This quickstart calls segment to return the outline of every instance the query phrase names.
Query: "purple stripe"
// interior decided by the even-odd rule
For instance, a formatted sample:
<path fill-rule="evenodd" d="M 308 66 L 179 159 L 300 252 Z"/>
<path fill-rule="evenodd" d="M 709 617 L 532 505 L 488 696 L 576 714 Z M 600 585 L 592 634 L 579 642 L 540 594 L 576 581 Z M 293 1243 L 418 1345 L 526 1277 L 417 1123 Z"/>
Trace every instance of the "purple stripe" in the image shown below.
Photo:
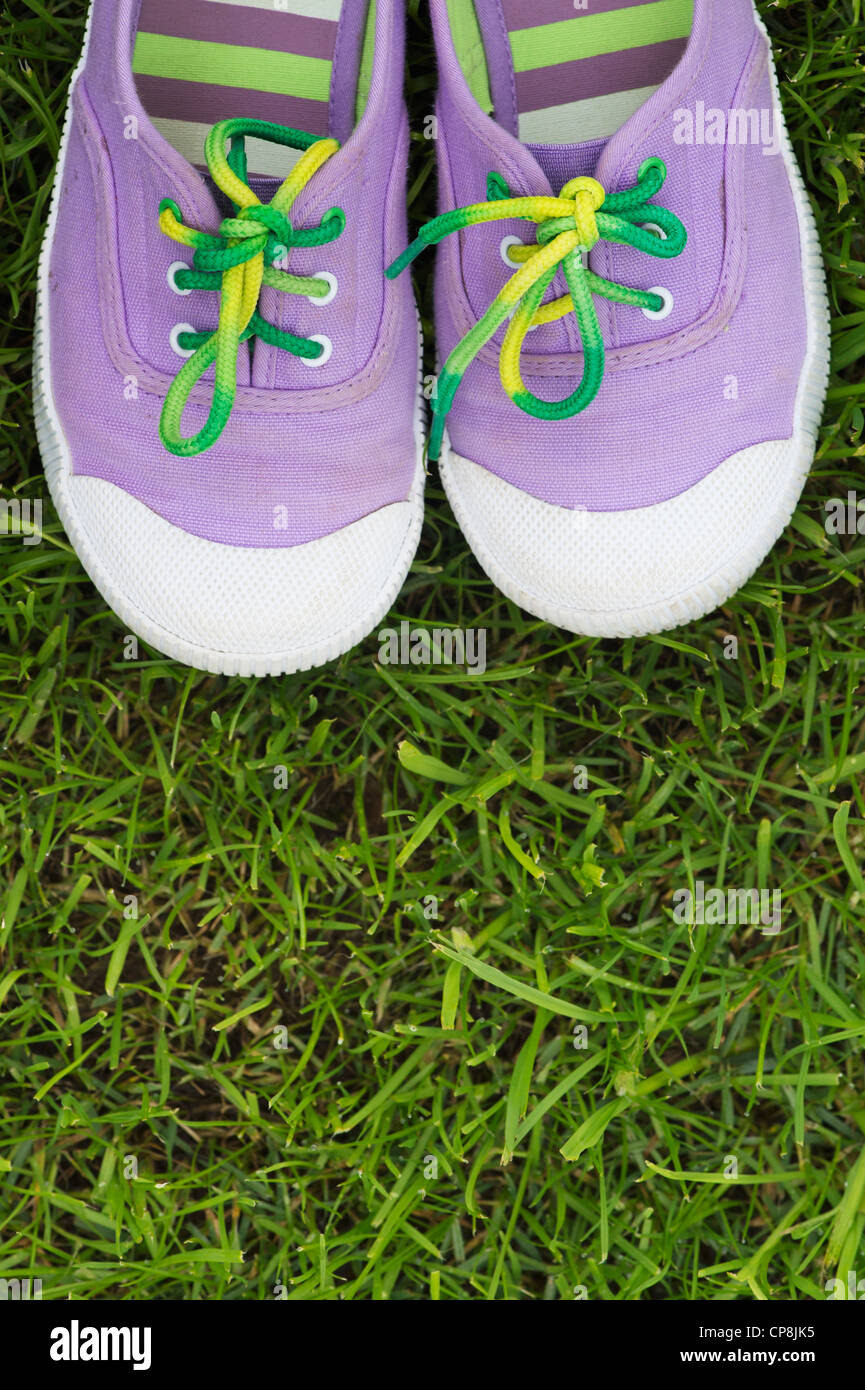
<path fill-rule="evenodd" d="M 671 73 L 687 47 L 687 39 L 681 38 L 646 46 L 535 69 L 516 74 L 518 107 L 521 112 L 539 110 L 573 101 L 603 96 L 662 83 Z"/>
<path fill-rule="evenodd" d="M 229 118 L 247 117 L 289 126 L 317 135 L 327 133 L 328 102 L 252 90 L 154 77 L 136 74 L 136 83 L 140 100 L 150 117 L 197 121 L 212 125 Z"/>
<path fill-rule="evenodd" d="M 195 40 L 227 43 L 332 60 L 337 30 L 337 22 L 229 4 L 215 4 L 207 0 L 143 0 L 137 31 Z"/>
<path fill-rule="evenodd" d="M 501 0 L 507 28 L 511 31 L 594 15 L 652 3 L 654 0 L 590 0 L 590 8 L 581 12 L 574 9 L 573 0 Z"/>

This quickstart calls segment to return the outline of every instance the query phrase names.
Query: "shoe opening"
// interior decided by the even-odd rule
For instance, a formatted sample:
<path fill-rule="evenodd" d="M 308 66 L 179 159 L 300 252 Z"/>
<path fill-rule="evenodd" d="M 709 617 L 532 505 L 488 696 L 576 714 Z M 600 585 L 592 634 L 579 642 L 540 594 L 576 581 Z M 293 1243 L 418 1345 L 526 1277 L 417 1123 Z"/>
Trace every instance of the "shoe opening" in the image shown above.
<path fill-rule="evenodd" d="M 693 27 L 694 0 L 447 0 L 454 45 L 469 87 L 479 105 L 527 145 L 568 144 L 607 139 L 639 109 L 675 69 L 684 52 Z"/>
<path fill-rule="evenodd" d="M 132 64 L 139 97 L 155 128 L 190 162 L 202 168 L 204 143 L 210 128 L 219 121 L 236 117 L 264 120 L 345 142 L 365 109 L 373 64 L 376 0 L 142 0 L 135 39 Z M 284 179 L 298 153 L 250 138 L 246 143 L 250 174 Z"/>

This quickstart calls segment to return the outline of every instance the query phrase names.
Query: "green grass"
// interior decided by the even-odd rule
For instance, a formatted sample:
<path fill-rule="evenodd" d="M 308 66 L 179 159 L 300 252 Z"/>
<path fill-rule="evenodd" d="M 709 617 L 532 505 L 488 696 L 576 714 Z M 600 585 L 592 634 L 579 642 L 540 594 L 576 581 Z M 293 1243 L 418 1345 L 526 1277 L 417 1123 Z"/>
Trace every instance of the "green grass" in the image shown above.
<path fill-rule="evenodd" d="M 864 1270 L 865 1164 L 863 877 L 865 740 L 861 716 L 863 539 L 825 536 L 824 503 L 861 485 L 865 324 L 860 0 L 760 4 L 775 42 L 786 110 L 821 230 L 830 275 L 835 370 L 817 460 L 794 521 L 753 580 L 720 611 L 673 634 L 622 643 L 578 639 L 530 618 L 496 594 L 467 551 L 434 475 L 421 549 L 393 618 L 488 629 L 487 676 L 376 665 L 376 637 L 322 672 L 251 683 L 197 674 L 146 650 L 124 660 L 124 631 L 86 578 L 47 502 L 43 545 L 0 539 L 0 991 L 2 1022 L 0 1277 L 42 1277 L 44 1297 L 155 1299 L 322 1299 L 570 1299 L 578 1285 L 594 1300 L 823 1298 L 826 1279 Z M 46 496 L 30 415 L 30 340 L 35 272 L 69 76 L 83 31 L 81 0 L 22 0 L 2 21 L 2 279 L 12 290 L 0 330 L 3 495 Z M 782 931 L 676 924 L 672 894 L 696 881 L 781 891 Z M 434 146 L 421 135 L 434 88 L 426 17 L 411 0 L 412 216 L 432 208 Z M 429 341 L 431 257 L 418 272 Z"/>

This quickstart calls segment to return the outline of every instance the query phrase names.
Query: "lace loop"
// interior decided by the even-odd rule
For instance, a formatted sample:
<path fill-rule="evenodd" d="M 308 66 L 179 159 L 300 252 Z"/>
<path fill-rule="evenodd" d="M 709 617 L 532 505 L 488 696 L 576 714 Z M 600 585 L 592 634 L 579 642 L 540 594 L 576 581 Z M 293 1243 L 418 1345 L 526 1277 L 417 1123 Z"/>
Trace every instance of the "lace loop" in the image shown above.
<path fill-rule="evenodd" d="M 338 142 L 263 121 L 231 119 L 214 126 L 206 139 L 205 155 L 213 180 L 235 205 L 236 215 L 224 219 L 216 236 L 186 225 L 175 201 L 165 198 L 159 208 L 159 228 L 171 239 L 194 250 L 193 267 L 175 273 L 175 283 L 182 289 L 221 290 L 218 328 L 212 333 L 182 335 L 181 347 L 195 349 L 176 376 L 166 396 L 160 422 L 160 436 L 165 448 L 180 457 L 202 453 L 216 442 L 230 417 L 236 395 L 238 350 L 242 342 L 253 336 L 298 356 L 314 360 L 322 355 L 321 343 L 280 330 L 262 318 L 257 307 L 263 284 L 294 295 L 325 297 L 330 290 L 327 280 L 277 270 L 272 263 L 292 247 L 321 245 L 336 239 L 346 225 L 342 209 L 329 209 L 318 228 L 294 229 L 288 215 L 294 200 L 316 172 L 339 148 Z M 270 203 L 263 205 L 248 186 L 245 137 L 253 136 L 304 151 Z M 203 428 L 193 437 L 181 436 L 181 419 L 191 391 L 208 369 L 215 364 L 215 382 L 208 419 Z M 232 148 L 226 157 L 225 146 L 229 140 Z"/>
<path fill-rule="evenodd" d="M 450 354 L 440 374 L 434 396 L 429 456 L 438 459 L 447 415 L 467 367 L 507 319 L 511 318 L 500 349 L 499 372 L 504 389 L 521 410 L 538 418 L 561 420 L 583 411 L 598 394 L 605 370 L 605 349 L 592 296 L 598 295 L 622 304 L 655 310 L 664 306 L 660 296 L 605 280 L 587 268 L 582 259 L 602 238 L 665 259 L 680 255 L 687 242 L 686 228 L 671 211 L 648 202 L 664 185 L 667 170 L 662 160 L 653 156 L 641 165 L 636 186 L 608 195 L 599 181 L 583 175 L 567 182 L 558 196 L 512 197 L 504 178 L 494 171 L 487 178 L 487 202 L 456 209 L 437 217 L 421 228 L 416 239 L 385 272 L 394 279 L 428 246 L 477 224 L 520 218 L 536 223 L 536 244 L 510 248 L 509 255 L 517 269 L 481 317 Z M 530 329 L 572 313 L 576 316 L 584 357 L 583 376 L 575 391 L 559 402 L 545 401 L 529 391 L 522 380 L 520 363 L 524 339 Z M 542 301 L 560 268 L 570 293 L 548 303 Z M 663 238 L 639 224 L 650 221 L 663 231 Z"/>

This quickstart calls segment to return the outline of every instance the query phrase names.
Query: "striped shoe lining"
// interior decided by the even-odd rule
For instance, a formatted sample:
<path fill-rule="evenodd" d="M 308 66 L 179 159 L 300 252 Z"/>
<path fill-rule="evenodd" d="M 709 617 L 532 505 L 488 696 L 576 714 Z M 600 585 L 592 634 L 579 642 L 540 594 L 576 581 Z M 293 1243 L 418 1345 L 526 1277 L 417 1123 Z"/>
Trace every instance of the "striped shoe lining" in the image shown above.
<path fill-rule="evenodd" d="M 139 97 L 154 125 L 185 158 L 199 167 L 204 165 L 203 143 L 212 125 L 224 119 L 241 116 L 277 122 L 319 135 L 328 134 L 329 104 L 335 48 L 343 0 L 142 0 L 132 64 Z M 248 140 L 247 149 L 250 173 L 285 177 L 300 154 L 264 141 Z"/>
<path fill-rule="evenodd" d="M 570 143 L 609 138 L 658 89 L 680 61 L 693 25 L 693 0 L 581 0 L 585 8 L 578 8 L 578 0 L 501 0 L 514 68 L 519 138 L 529 144 Z"/>

